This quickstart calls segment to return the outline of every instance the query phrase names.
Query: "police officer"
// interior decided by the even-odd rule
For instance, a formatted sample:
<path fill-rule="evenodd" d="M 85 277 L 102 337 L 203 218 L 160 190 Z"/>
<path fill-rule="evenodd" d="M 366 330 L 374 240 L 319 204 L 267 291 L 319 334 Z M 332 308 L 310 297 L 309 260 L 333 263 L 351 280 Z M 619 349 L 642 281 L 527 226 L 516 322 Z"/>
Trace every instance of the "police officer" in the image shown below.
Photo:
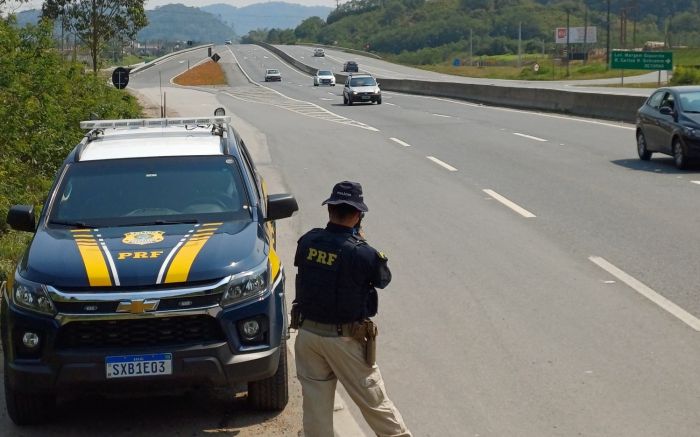
<path fill-rule="evenodd" d="M 355 182 L 344 181 L 335 185 L 330 197 L 321 204 L 328 205 L 329 221 L 325 229 L 315 228 L 299 238 L 295 259 L 298 272 L 296 279 L 296 296 L 293 313 L 298 312 L 300 323 L 295 345 L 296 367 L 303 394 L 303 424 L 306 437 L 333 437 L 333 412 L 336 384 L 338 379 L 359 408 L 368 424 L 378 436 L 411 436 L 399 412 L 387 395 L 378 366 L 367 358 L 368 344 L 362 341 L 364 334 L 357 335 L 358 329 L 372 323 L 366 319 L 377 314 L 376 288 L 384 288 L 390 283 L 391 276 L 386 257 L 367 244 L 358 228 L 361 218 L 368 209 L 364 202 L 361 185 Z"/>

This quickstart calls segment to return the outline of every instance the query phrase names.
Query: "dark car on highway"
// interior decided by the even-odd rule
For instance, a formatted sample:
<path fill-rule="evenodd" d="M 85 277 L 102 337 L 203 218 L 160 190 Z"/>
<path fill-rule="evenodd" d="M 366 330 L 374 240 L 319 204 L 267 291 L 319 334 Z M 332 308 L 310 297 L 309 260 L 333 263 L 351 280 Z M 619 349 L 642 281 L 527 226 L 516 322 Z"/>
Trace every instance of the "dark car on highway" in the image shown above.
<path fill-rule="evenodd" d="M 654 152 L 664 153 L 673 157 L 677 168 L 682 169 L 687 167 L 690 159 L 700 157 L 700 86 L 677 86 L 657 89 L 638 110 L 636 126 L 637 149 L 640 160 L 649 160 Z"/>
<path fill-rule="evenodd" d="M 342 72 L 359 72 L 359 68 L 357 62 L 353 61 L 348 61 L 344 63 Z"/>

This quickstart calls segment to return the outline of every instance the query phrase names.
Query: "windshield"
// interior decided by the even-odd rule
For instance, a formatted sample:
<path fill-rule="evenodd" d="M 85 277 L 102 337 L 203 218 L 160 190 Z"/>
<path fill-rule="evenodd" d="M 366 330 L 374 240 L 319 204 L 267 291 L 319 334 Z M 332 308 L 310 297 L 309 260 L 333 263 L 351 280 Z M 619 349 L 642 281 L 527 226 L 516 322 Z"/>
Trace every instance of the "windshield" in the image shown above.
<path fill-rule="evenodd" d="M 268 71 L 268 74 L 277 74 L 279 73 L 278 70 L 275 70 L 271 69 L 266 71 Z"/>
<path fill-rule="evenodd" d="M 376 84 L 374 78 L 370 77 L 363 77 L 359 78 L 352 78 L 349 85 L 358 87 L 363 86 L 375 86 Z"/>
<path fill-rule="evenodd" d="M 319 71 L 318 74 L 320 76 L 330 76 L 333 74 L 329 71 Z"/>
<path fill-rule="evenodd" d="M 685 112 L 700 112 L 700 91 L 696 91 L 692 92 L 682 93 L 680 95 L 681 106 Z"/>
<path fill-rule="evenodd" d="M 70 165 L 54 198 L 49 217 L 49 224 L 86 227 L 139 225 L 178 222 L 189 222 L 221 221 L 250 219 L 244 186 L 235 160 L 229 157 L 217 156 L 200 156 L 196 157 L 172 157 L 95 161 L 88 161 Z"/>

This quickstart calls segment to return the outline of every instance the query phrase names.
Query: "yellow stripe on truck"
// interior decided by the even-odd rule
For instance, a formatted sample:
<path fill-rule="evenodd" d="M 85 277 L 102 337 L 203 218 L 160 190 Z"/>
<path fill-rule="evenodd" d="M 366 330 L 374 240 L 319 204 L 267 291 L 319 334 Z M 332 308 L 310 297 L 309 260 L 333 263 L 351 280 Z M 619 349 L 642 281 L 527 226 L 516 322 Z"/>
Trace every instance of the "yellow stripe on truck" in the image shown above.
<path fill-rule="evenodd" d="M 213 223 L 209 224 L 205 224 L 193 234 L 191 238 L 182 246 L 173 259 L 169 267 L 165 278 L 164 283 L 175 283 L 186 282 L 192 265 L 195 259 L 203 247 L 214 232 L 222 223 Z"/>
<path fill-rule="evenodd" d="M 111 286 L 112 283 L 104 256 L 97 242 L 90 232 L 91 231 L 73 230 L 73 235 L 77 246 L 82 258 L 90 286 L 94 287 L 99 286 Z"/>
<path fill-rule="evenodd" d="M 277 255 L 275 250 L 270 246 L 270 253 L 269 257 L 271 269 L 271 280 L 273 283 L 280 270 L 281 262 L 278 255 Z"/>

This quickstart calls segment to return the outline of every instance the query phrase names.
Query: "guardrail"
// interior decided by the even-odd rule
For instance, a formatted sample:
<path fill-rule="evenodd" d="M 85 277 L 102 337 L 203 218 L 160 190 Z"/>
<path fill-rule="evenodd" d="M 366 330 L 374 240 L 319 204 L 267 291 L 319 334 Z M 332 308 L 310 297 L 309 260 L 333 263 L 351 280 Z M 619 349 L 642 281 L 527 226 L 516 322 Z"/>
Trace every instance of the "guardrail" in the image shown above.
<path fill-rule="evenodd" d="M 382 90 L 429 96 L 444 97 L 485 104 L 531 110 L 538 110 L 573 115 L 614 120 L 635 123 L 637 110 L 648 98 L 643 96 L 610 94 L 593 92 L 558 90 L 545 88 L 522 88 L 505 86 L 414 80 L 376 77 Z M 299 70 L 315 76 L 317 69 L 302 63 L 281 50 L 267 43 L 257 42 L 257 44 L 269 50 Z M 335 73 L 337 83 L 343 83 L 347 76 Z"/>
<path fill-rule="evenodd" d="M 214 44 L 206 44 L 181 50 L 167 54 L 159 58 L 153 60 L 141 66 L 136 67 L 130 70 L 130 74 L 134 74 L 140 72 L 149 68 L 164 60 L 177 55 L 188 52 L 204 48 L 213 47 Z"/>

